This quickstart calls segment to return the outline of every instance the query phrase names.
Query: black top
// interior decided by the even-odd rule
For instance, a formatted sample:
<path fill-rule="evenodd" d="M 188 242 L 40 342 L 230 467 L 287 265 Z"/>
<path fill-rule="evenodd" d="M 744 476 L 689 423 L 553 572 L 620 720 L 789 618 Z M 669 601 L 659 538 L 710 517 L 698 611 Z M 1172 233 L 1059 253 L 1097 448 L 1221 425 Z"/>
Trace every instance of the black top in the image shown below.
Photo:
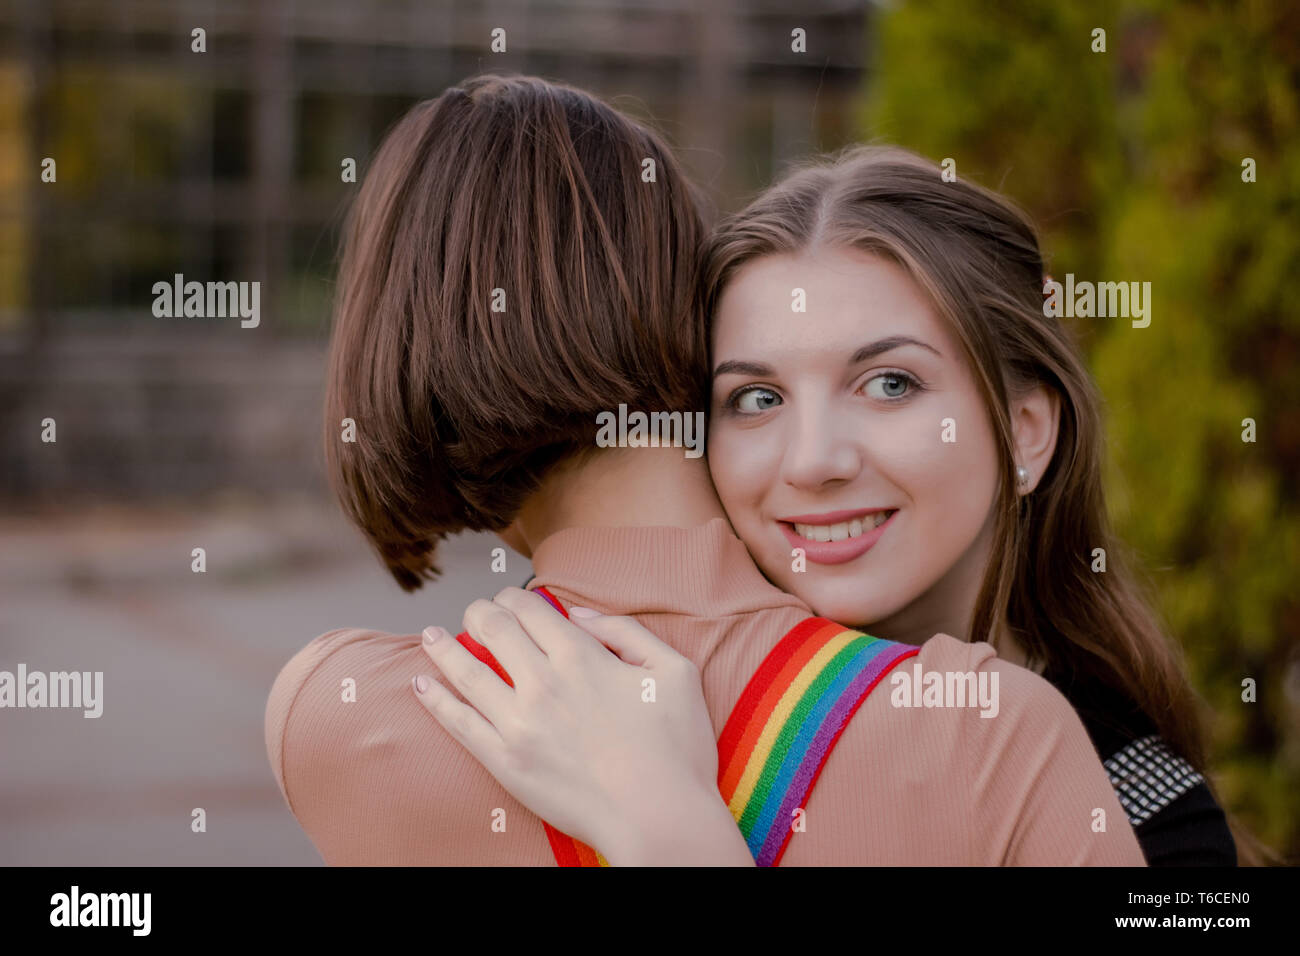
<path fill-rule="evenodd" d="M 1134 829 L 1149 866 L 1237 866 L 1236 847 L 1225 816 L 1205 782 L 1158 737 L 1154 723 L 1123 694 L 1094 680 L 1046 673 L 1042 676 L 1054 684 L 1075 708 L 1109 774 Z"/>

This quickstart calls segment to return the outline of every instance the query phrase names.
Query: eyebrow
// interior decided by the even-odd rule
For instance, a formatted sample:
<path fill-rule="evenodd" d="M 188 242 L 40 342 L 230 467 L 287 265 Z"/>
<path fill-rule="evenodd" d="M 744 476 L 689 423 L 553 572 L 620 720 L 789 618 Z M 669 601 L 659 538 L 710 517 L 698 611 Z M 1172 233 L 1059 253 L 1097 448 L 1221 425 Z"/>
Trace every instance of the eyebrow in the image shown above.
<path fill-rule="evenodd" d="M 883 338 L 862 347 L 853 353 L 848 364 L 853 365 L 866 361 L 897 348 L 908 345 L 914 345 L 928 350 L 941 358 L 942 354 L 928 344 L 908 336 L 897 335 Z M 720 363 L 714 370 L 712 377 L 716 378 L 724 374 L 739 374 L 755 376 L 769 376 L 774 374 L 773 368 L 765 364 L 751 361 L 730 360 Z"/>

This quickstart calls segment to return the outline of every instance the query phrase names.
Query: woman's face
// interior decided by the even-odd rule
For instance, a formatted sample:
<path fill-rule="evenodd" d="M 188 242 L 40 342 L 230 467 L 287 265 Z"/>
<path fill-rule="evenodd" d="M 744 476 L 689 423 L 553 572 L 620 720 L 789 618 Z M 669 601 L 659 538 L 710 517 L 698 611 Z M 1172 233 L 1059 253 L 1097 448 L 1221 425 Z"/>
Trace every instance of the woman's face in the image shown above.
<path fill-rule="evenodd" d="M 989 554 L 998 465 L 991 423 L 959 342 L 905 271 L 891 261 L 848 247 L 818 247 L 797 253 L 764 256 L 742 266 L 726 286 L 713 320 L 714 372 L 708 459 L 717 491 L 736 531 L 770 581 L 804 600 L 820 615 L 893 639 L 918 643 L 939 632 L 965 636 Z M 798 570 L 794 549 L 805 552 L 806 570 Z M 802 289 L 807 311 L 794 311 Z"/>

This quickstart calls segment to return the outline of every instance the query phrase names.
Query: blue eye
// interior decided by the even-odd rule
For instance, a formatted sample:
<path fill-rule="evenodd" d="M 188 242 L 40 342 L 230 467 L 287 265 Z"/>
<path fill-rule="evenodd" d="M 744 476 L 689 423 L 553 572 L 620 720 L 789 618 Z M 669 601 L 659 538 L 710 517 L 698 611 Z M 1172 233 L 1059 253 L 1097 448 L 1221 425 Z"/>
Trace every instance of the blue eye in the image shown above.
<path fill-rule="evenodd" d="M 753 385 L 734 394 L 728 402 L 729 406 L 743 414 L 756 414 L 770 409 L 781 403 L 780 396 L 770 389 Z"/>
<path fill-rule="evenodd" d="M 888 401 L 896 400 L 905 396 L 909 390 L 915 389 L 919 383 L 914 377 L 902 372 L 892 371 L 875 376 L 866 383 L 866 390 L 871 397 Z"/>

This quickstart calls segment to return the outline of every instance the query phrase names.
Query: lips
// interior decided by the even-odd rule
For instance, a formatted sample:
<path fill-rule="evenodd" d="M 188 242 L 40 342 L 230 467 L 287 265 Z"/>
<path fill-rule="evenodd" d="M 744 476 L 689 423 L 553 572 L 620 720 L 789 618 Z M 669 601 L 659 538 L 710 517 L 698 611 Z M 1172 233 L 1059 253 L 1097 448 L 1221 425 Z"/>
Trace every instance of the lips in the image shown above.
<path fill-rule="evenodd" d="M 865 553 L 884 535 L 897 513 L 897 509 L 862 509 L 854 511 L 841 511 L 812 515 L 796 515 L 779 519 L 778 523 L 792 548 L 802 548 L 808 560 L 819 564 L 832 565 L 846 563 Z"/>

